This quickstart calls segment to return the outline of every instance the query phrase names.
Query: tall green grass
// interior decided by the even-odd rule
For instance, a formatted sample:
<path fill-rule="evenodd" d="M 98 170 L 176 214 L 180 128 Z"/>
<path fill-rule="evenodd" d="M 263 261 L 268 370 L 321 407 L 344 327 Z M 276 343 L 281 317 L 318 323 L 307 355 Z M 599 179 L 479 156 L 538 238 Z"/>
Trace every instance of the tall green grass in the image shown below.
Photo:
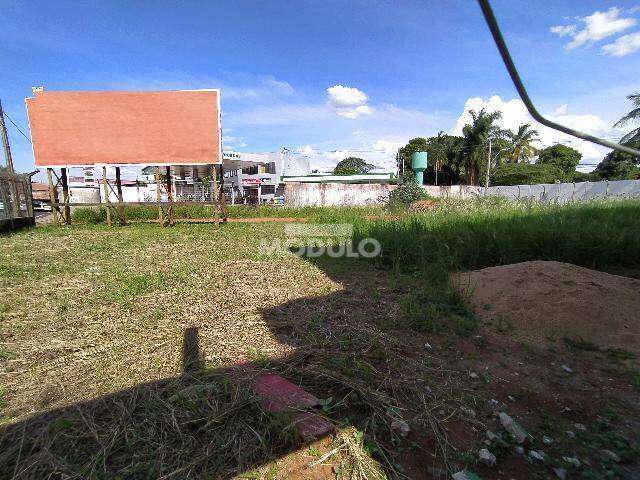
<path fill-rule="evenodd" d="M 405 270 L 424 270 L 442 274 L 459 269 L 473 269 L 532 260 L 556 260 L 593 268 L 609 266 L 640 266 L 640 201 L 606 201 L 563 205 L 509 203 L 484 199 L 479 201 L 445 203 L 442 208 L 432 213 L 411 216 L 398 221 L 360 222 L 356 224 L 354 241 L 368 237 L 377 239 L 382 245 L 381 256 L 373 260 L 380 264 Z"/>
<path fill-rule="evenodd" d="M 289 217 L 294 218 L 304 218 L 312 221 L 330 223 L 351 222 L 356 219 L 368 216 L 381 214 L 384 208 L 376 206 L 350 207 L 289 207 L 265 205 L 258 206 L 244 205 L 229 205 L 227 209 L 229 218 L 264 218 L 268 217 L 279 218 Z M 173 212 L 175 218 L 182 219 L 213 218 L 215 212 L 214 206 L 204 205 L 174 205 Z M 79 223 L 98 224 L 106 221 L 106 211 L 103 207 L 98 209 L 84 208 L 76 208 L 71 216 L 73 221 Z M 143 206 L 129 205 L 125 207 L 126 220 L 156 220 L 158 216 L 157 206 Z"/>

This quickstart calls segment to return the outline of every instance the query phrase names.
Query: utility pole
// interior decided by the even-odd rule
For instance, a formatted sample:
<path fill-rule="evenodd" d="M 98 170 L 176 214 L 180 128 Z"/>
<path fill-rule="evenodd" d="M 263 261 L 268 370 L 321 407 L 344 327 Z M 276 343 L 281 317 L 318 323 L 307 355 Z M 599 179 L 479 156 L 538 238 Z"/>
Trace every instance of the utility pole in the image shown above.
<path fill-rule="evenodd" d="M 4 113 L 2 108 L 1 99 L 0 102 L 0 134 L 2 138 L 3 147 L 7 163 L 7 167 L 10 174 L 15 174 L 14 170 L 12 158 L 6 126 L 4 120 Z"/>
<path fill-rule="evenodd" d="M 7 169 L 9 173 L 9 183 L 10 209 L 15 217 L 20 216 L 20 203 L 17 190 L 15 174 L 8 136 L 4 119 L 4 114 L 0 100 L 0 133 L 7 164 Z"/>

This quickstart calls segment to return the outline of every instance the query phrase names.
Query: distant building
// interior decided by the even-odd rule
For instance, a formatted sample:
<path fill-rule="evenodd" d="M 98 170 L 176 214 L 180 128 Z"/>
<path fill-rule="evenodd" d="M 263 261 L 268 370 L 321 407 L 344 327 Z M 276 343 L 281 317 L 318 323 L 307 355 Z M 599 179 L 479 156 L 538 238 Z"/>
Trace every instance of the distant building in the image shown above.
<path fill-rule="evenodd" d="M 294 154 L 283 148 L 280 152 L 258 153 L 231 152 L 223 154 L 223 166 L 225 171 L 224 182 L 225 193 L 230 197 L 231 203 L 258 203 L 273 202 L 282 203 L 284 199 L 284 188 L 283 177 L 287 175 L 304 175 L 310 172 L 309 162 L 306 157 L 298 154 Z"/>

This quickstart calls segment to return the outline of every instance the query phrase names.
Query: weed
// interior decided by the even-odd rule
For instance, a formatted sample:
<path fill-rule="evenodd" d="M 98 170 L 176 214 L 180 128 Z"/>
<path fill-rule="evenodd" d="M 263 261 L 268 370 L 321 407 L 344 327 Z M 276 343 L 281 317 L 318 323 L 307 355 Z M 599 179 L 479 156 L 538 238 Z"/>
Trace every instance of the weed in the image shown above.
<path fill-rule="evenodd" d="M 431 290 L 419 290 L 409 292 L 400 302 L 401 311 L 404 322 L 410 328 L 431 333 L 454 333 L 462 336 L 467 335 L 476 330 L 479 321 L 470 311 L 457 293 L 453 291 L 444 292 L 433 289 Z"/>
<path fill-rule="evenodd" d="M 10 359 L 14 357 L 14 353 L 11 351 L 1 346 L 0 347 L 0 360 L 6 360 Z"/>
<path fill-rule="evenodd" d="M 612 348 L 605 351 L 607 357 L 614 361 L 621 361 L 632 360 L 637 356 L 633 353 L 623 349 L 618 349 Z"/>
<path fill-rule="evenodd" d="M 270 367 L 271 363 L 268 356 L 263 352 L 253 347 L 249 347 L 246 351 L 247 357 L 252 360 L 252 361 L 257 367 L 266 369 Z"/>
<path fill-rule="evenodd" d="M 585 340 L 581 338 L 574 339 L 566 337 L 563 337 L 562 339 L 564 343 L 568 348 L 572 350 L 595 351 L 600 351 L 600 348 L 592 342 Z"/>

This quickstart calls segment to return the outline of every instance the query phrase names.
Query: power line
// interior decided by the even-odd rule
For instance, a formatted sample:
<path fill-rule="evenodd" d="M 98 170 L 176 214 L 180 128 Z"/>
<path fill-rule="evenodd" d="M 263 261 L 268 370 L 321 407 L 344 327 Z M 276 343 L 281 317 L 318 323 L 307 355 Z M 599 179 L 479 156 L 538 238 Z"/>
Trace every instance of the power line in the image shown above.
<path fill-rule="evenodd" d="M 13 125 L 22 135 L 25 139 L 31 143 L 31 140 L 20 128 L 11 118 L 6 112 L 3 112 L 5 117 L 10 121 Z"/>

